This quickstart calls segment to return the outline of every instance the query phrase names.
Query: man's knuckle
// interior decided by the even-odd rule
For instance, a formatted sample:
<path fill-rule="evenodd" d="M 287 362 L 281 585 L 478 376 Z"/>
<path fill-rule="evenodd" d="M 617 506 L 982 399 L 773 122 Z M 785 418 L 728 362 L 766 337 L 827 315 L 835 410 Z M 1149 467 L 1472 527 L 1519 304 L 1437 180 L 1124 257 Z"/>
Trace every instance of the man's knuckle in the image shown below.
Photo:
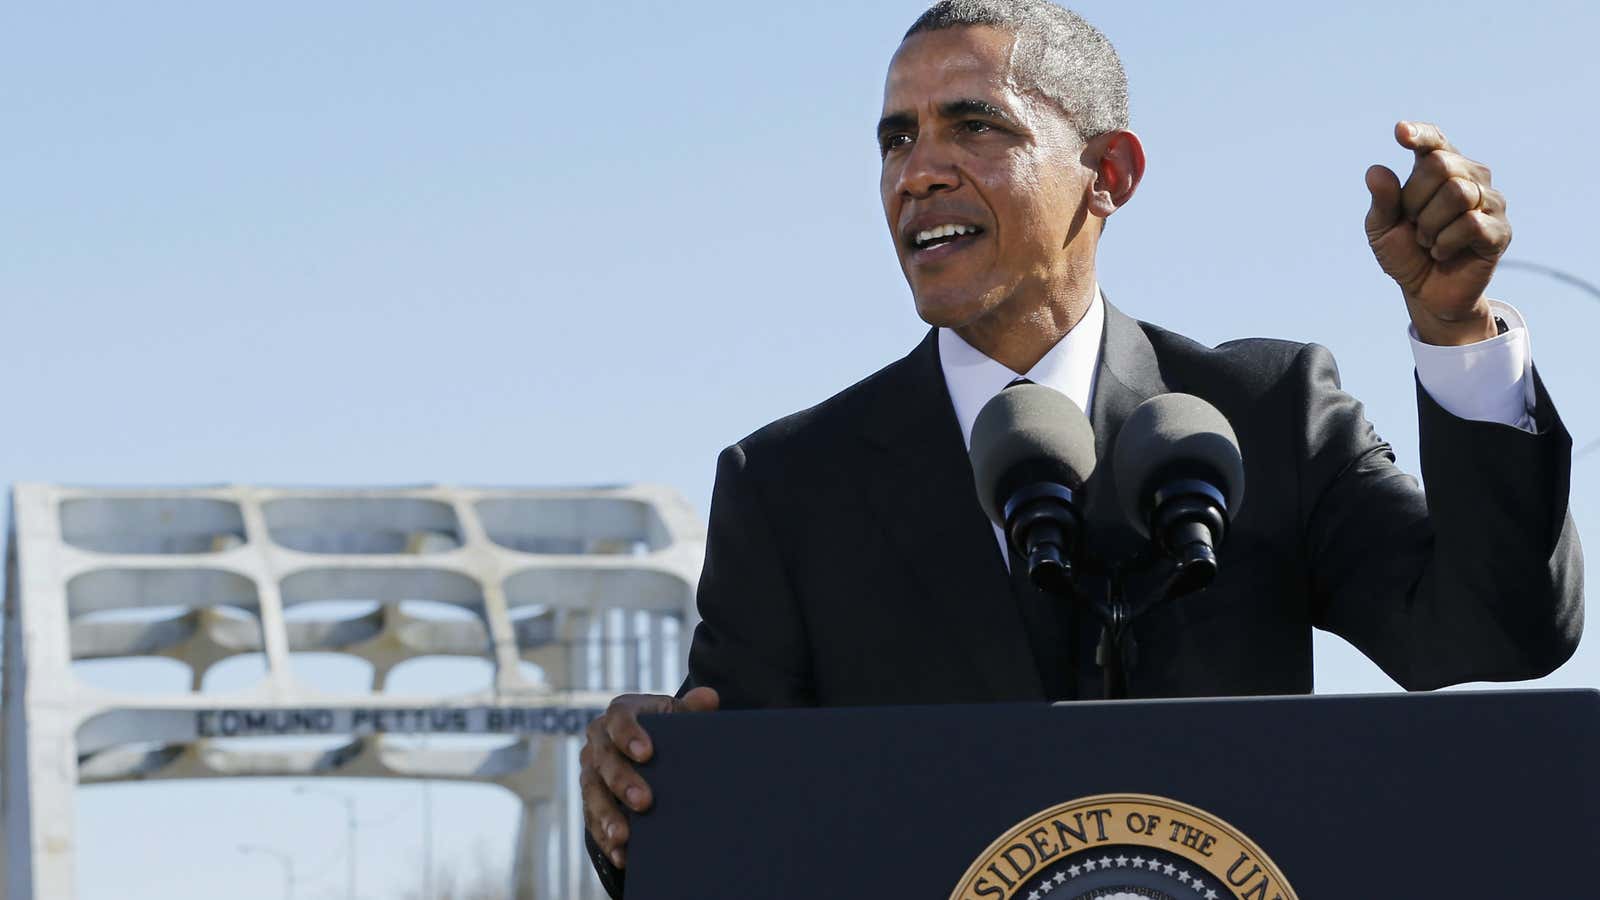
<path fill-rule="evenodd" d="M 1508 240 L 1509 229 L 1504 223 L 1487 213 L 1479 211 L 1475 215 L 1475 231 L 1477 235 L 1477 240 L 1485 240 L 1497 244 L 1501 244 Z"/>
<path fill-rule="evenodd" d="M 1446 154 L 1436 154 L 1445 156 L 1442 162 L 1449 177 L 1454 178 L 1464 178 L 1468 180 L 1477 180 L 1477 171 L 1473 162 L 1457 154 L 1450 153 Z"/>
<path fill-rule="evenodd" d="M 630 693 L 620 695 L 612 701 L 612 706 L 619 714 L 632 715 L 648 700 L 648 695 Z"/>
<path fill-rule="evenodd" d="M 625 742 L 625 736 L 631 732 L 635 726 L 632 720 L 619 717 L 611 722 L 606 733 L 608 743 L 612 746 L 617 747 L 623 746 Z"/>

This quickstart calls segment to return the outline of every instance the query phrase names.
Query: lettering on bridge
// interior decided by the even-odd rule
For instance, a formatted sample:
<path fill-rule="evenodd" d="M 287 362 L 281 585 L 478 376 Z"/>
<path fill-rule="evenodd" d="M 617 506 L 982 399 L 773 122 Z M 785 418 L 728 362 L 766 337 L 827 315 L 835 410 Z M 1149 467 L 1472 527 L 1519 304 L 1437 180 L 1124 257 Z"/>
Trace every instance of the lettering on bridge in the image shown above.
<path fill-rule="evenodd" d="M 441 707 L 271 708 L 224 708 L 199 710 L 194 713 L 195 735 L 200 738 L 339 734 L 362 735 L 384 733 L 417 734 L 469 734 L 580 735 L 589 723 L 603 713 L 603 709 L 578 707 Z"/>

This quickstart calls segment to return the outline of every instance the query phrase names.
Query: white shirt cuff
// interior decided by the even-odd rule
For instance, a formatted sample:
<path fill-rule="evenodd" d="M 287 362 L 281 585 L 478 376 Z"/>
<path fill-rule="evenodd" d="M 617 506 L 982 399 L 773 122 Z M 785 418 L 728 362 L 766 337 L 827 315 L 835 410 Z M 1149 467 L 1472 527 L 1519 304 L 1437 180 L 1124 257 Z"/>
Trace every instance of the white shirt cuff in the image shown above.
<path fill-rule="evenodd" d="M 1440 407 L 1458 418 L 1509 425 L 1531 433 L 1536 431 L 1532 415 L 1535 402 L 1530 338 L 1523 316 L 1510 305 L 1490 300 L 1491 310 L 1509 326 L 1507 332 L 1489 340 L 1462 346 L 1435 346 L 1420 341 L 1413 325 L 1408 329 L 1419 382 Z"/>

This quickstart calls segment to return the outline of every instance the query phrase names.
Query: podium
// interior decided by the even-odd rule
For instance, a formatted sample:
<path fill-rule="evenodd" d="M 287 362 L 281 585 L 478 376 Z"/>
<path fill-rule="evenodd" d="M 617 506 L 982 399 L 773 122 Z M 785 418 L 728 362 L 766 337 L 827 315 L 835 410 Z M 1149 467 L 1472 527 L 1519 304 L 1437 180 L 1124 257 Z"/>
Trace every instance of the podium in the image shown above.
<path fill-rule="evenodd" d="M 657 755 L 642 771 L 655 790 L 655 807 L 632 822 L 627 893 L 629 900 L 713 900 L 717 898 L 896 898 L 900 900 L 1138 900 L 1356 900 L 1600 896 L 1600 691 L 1509 691 L 1503 692 L 731 712 L 647 718 Z"/>

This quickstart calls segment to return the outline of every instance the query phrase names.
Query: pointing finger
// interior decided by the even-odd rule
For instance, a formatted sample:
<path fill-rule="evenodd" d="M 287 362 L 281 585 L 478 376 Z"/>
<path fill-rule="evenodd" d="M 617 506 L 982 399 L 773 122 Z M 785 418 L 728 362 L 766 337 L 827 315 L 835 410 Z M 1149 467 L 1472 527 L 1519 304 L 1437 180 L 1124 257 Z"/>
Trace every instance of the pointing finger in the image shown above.
<path fill-rule="evenodd" d="M 1491 184 L 1491 175 L 1488 168 L 1455 152 L 1443 150 L 1417 156 L 1412 172 L 1402 189 L 1401 199 L 1405 217 L 1414 221 L 1442 187 L 1451 181 L 1457 179 L 1483 186 Z"/>
<path fill-rule="evenodd" d="M 1438 150 L 1455 151 L 1454 147 L 1437 126 L 1430 123 L 1421 122 L 1401 121 L 1396 124 L 1395 136 L 1400 145 L 1415 152 L 1420 155 Z"/>

